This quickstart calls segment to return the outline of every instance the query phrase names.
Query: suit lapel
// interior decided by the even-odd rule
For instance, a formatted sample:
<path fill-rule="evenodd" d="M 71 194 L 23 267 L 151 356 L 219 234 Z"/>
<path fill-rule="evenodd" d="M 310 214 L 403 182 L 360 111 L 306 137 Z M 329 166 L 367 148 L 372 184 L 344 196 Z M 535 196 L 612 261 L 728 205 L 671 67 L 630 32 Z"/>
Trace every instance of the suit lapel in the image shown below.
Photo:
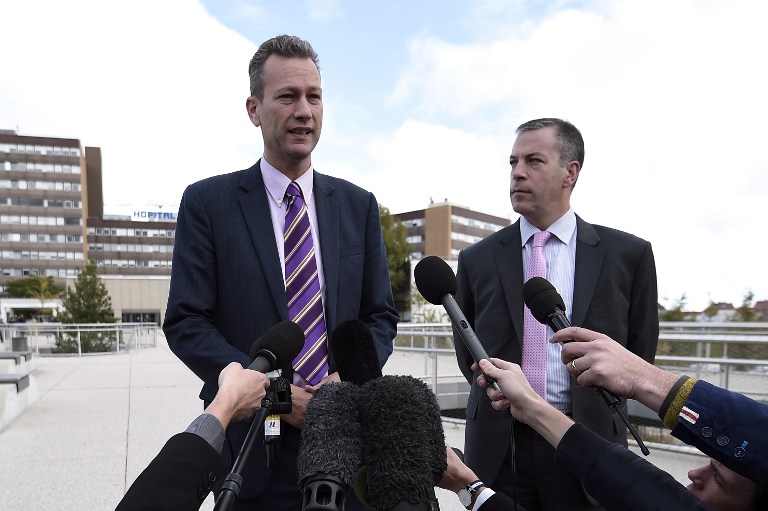
<path fill-rule="evenodd" d="M 266 191 L 258 162 L 247 171 L 240 183 L 240 187 L 245 193 L 239 197 L 240 206 L 254 249 L 262 267 L 263 273 L 271 294 L 283 320 L 288 320 L 287 301 L 285 291 L 285 286 L 275 239 Z"/>
<path fill-rule="evenodd" d="M 518 342 L 523 343 L 520 334 L 523 330 L 523 306 L 522 289 L 523 283 L 521 239 L 519 221 L 507 228 L 509 234 L 501 239 L 494 252 L 499 277 L 515 332 L 518 336 Z"/>
<path fill-rule="evenodd" d="M 577 215 L 577 240 L 575 266 L 572 324 L 579 326 L 583 324 L 599 279 L 605 255 L 605 249 L 599 248 L 600 238 L 592 225 L 584 221 Z"/>
<path fill-rule="evenodd" d="M 337 304 L 339 269 L 339 226 L 340 216 L 339 211 L 340 205 L 333 195 L 335 189 L 326 176 L 315 172 L 314 177 L 314 196 L 318 227 L 318 235 L 320 246 L 325 287 L 324 302 L 327 328 L 332 329 L 336 323 L 335 313 Z"/>

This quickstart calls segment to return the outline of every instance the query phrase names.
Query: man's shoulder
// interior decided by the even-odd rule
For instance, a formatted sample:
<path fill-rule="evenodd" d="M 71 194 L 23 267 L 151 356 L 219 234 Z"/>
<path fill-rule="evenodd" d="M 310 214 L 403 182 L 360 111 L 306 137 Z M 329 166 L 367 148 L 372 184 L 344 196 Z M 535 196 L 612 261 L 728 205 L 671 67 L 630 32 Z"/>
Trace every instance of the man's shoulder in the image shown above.
<path fill-rule="evenodd" d="M 463 250 L 463 254 L 470 256 L 483 253 L 494 250 L 498 245 L 509 243 L 516 238 L 519 239 L 520 235 L 519 227 L 518 223 L 514 223 L 499 230 L 491 234 Z"/>

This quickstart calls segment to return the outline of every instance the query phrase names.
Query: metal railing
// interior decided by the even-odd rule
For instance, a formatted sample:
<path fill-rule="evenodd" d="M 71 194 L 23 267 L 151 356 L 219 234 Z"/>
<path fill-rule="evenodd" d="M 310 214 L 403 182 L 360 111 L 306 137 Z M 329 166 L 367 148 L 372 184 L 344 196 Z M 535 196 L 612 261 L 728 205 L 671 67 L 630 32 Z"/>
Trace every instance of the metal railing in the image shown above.
<path fill-rule="evenodd" d="M 37 323 L 12 323 L 0 325 L 0 351 L 31 351 L 40 356 L 76 355 L 81 356 L 91 354 L 118 353 L 130 350 L 157 346 L 158 326 L 154 323 L 109 323 L 87 324 Z"/>
<path fill-rule="evenodd" d="M 687 374 L 725 388 L 739 392 L 760 401 L 768 401 L 768 323 L 717 323 L 661 322 L 659 342 L 655 365 L 679 374 Z M 411 363 L 415 376 L 429 382 L 439 398 L 441 382 L 464 379 L 455 361 L 451 323 L 414 324 L 402 323 L 398 326 L 398 334 L 395 341 L 395 352 L 410 353 L 422 353 L 424 360 L 423 365 Z"/>

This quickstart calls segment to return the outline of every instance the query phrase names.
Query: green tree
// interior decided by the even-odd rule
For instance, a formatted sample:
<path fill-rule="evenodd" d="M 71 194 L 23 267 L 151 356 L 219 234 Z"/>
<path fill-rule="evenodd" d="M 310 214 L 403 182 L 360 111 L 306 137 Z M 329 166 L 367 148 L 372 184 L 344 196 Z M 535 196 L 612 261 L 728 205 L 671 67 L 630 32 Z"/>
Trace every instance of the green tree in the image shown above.
<path fill-rule="evenodd" d="M 754 295 L 752 291 L 747 291 L 744 296 L 741 306 L 737 308 L 732 320 L 738 322 L 747 322 L 756 321 L 757 313 L 754 308 Z"/>
<path fill-rule="evenodd" d="M 55 284 L 52 276 L 45 277 L 36 275 L 31 275 L 20 279 L 13 280 L 6 283 L 6 291 L 10 297 L 31 298 L 35 298 L 41 302 L 40 313 L 45 314 L 52 311 L 45 308 L 45 302 L 59 297 L 65 289 Z"/>
<path fill-rule="evenodd" d="M 710 300 L 710 302 L 703 312 L 704 314 L 710 321 L 718 314 L 719 310 L 716 304 Z"/>
<path fill-rule="evenodd" d="M 410 255 L 411 251 L 410 246 L 407 241 L 407 231 L 404 225 L 395 218 L 386 207 L 379 205 L 379 209 L 382 232 L 387 256 L 388 267 L 393 294 L 397 295 L 402 292 L 410 289 Z"/>
<path fill-rule="evenodd" d="M 685 306 L 686 302 L 686 294 L 684 293 L 680 298 L 676 300 L 671 308 L 663 311 L 659 314 L 659 320 L 669 322 L 677 322 L 685 320 L 685 316 L 683 310 Z"/>
<path fill-rule="evenodd" d="M 63 300 L 64 311 L 60 316 L 62 323 L 116 323 L 112 308 L 111 299 L 106 288 L 97 273 L 96 266 L 91 262 L 82 270 L 78 272 L 74 286 L 66 289 Z M 80 332 L 81 352 L 100 352 L 110 350 L 115 339 L 113 332 Z M 73 334 L 68 334 L 57 340 L 55 351 L 60 352 L 77 352 L 77 337 Z"/>

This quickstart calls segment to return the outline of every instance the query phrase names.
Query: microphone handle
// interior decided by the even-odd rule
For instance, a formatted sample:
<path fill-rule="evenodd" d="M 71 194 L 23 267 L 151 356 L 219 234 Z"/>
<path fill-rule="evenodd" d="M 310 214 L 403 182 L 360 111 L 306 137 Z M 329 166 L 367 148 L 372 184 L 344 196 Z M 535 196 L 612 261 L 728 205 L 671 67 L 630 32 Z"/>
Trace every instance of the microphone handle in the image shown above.
<path fill-rule="evenodd" d="M 262 349 L 257 351 L 255 356 L 248 369 L 254 370 L 265 374 L 274 370 L 277 364 L 276 356 L 270 351 L 266 349 Z"/>
<path fill-rule="evenodd" d="M 610 408 L 612 408 L 620 417 L 638 444 L 643 454 L 647 456 L 650 452 L 637 431 L 631 423 L 621 407 L 617 406 L 620 402 L 620 398 L 615 394 L 607 390 L 600 386 L 594 386 L 598 393 Z M 548 316 L 547 321 L 548 325 L 556 332 L 562 329 L 572 326 L 565 313 L 556 307 L 555 311 Z M 573 342 L 569 340 L 564 342 Z"/>
<path fill-rule="evenodd" d="M 447 294 L 442 298 L 442 303 L 452 322 L 456 330 L 475 361 L 478 362 L 484 359 L 489 359 L 488 355 L 458 305 L 454 298 L 451 294 Z M 493 389 L 499 391 L 500 389 L 495 380 L 484 374 L 485 379 Z"/>

